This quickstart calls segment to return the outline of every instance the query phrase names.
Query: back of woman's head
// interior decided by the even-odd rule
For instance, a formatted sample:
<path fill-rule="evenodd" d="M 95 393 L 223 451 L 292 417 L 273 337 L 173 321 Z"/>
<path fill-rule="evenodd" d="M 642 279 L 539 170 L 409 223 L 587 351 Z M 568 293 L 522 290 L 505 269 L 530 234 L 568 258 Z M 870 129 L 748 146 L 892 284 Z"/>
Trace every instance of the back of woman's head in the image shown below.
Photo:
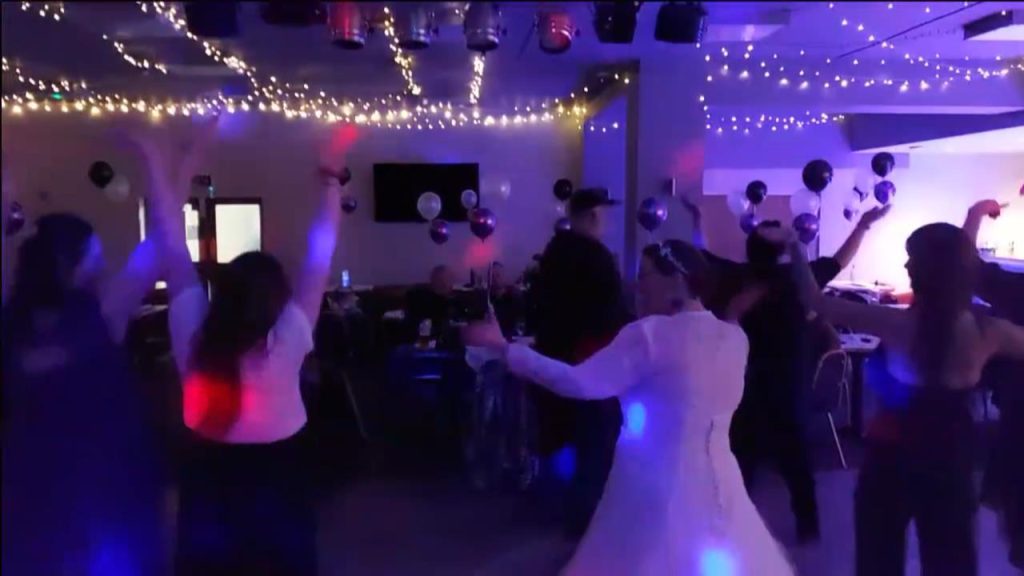
<path fill-rule="evenodd" d="M 94 236 L 94 230 L 88 222 L 73 214 L 57 213 L 44 216 L 37 221 L 34 233 L 24 241 L 19 249 L 17 266 L 12 295 L 12 303 L 23 309 L 35 309 L 61 306 L 71 293 L 78 290 L 77 274 L 79 267 L 89 252 Z"/>
<path fill-rule="evenodd" d="M 956 324 L 964 312 L 970 309 L 979 268 L 977 252 L 970 239 L 960 228 L 946 223 L 932 223 L 917 229 L 907 240 L 906 247 L 908 255 L 907 268 L 913 292 L 917 323 L 916 334 L 912 349 L 916 366 L 922 377 L 933 382 L 942 378 L 946 368 L 949 354 L 955 343 Z"/>
<path fill-rule="evenodd" d="M 207 377 L 229 384 L 238 384 L 240 376 L 240 360 L 245 353 L 266 345 L 266 339 L 291 297 L 291 288 L 281 265 L 274 257 L 258 252 L 250 252 L 240 256 L 223 268 L 215 282 L 209 311 L 193 345 L 191 368 Z"/>
<path fill-rule="evenodd" d="M 772 269 L 780 260 L 785 250 L 784 246 L 768 241 L 757 231 L 768 228 L 781 228 L 781 222 L 777 220 L 766 220 L 758 225 L 756 229 L 747 236 L 746 243 L 746 252 L 747 260 L 756 273 Z"/>
<path fill-rule="evenodd" d="M 643 249 L 642 256 L 650 261 L 659 274 L 666 276 L 681 274 L 684 278 L 689 297 L 693 299 L 703 299 L 712 292 L 714 281 L 709 263 L 700 250 L 691 244 L 677 239 L 671 239 L 660 243 L 650 244 Z"/>

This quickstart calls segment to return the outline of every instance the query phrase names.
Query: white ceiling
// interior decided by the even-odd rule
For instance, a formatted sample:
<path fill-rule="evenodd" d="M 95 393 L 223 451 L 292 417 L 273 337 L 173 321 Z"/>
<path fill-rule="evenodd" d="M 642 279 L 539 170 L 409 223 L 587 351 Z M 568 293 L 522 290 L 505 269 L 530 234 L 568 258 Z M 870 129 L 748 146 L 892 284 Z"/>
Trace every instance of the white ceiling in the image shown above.
<path fill-rule="evenodd" d="M 988 131 L 885 147 L 874 150 L 864 150 L 863 153 L 886 151 L 893 153 L 958 154 L 1024 154 L 1024 126 L 1018 126 L 1004 129 Z"/>

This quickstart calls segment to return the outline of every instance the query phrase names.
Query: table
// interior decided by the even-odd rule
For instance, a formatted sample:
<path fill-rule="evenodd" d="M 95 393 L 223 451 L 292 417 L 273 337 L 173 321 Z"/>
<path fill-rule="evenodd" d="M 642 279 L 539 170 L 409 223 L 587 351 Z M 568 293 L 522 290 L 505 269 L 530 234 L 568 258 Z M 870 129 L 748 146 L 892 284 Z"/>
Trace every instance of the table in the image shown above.
<path fill-rule="evenodd" d="M 865 334 L 840 334 L 841 349 L 848 354 L 851 360 L 852 368 L 852 378 L 850 394 L 850 428 L 854 435 L 859 438 L 863 435 L 863 404 L 864 378 L 864 363 L 871 354 L 875 352 L 880 344 L 880 338 Z"/>

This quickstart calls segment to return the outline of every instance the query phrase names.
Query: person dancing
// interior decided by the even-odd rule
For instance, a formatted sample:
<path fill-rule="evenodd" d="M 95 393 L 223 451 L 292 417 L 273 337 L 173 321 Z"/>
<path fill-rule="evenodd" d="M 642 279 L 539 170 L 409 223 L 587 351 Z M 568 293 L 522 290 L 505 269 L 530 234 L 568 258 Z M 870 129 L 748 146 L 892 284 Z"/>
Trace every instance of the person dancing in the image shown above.
<path fill-rule="evenodd" d="M 255 251 L 239 256 L 224 268 L 209 302 L 186 250 L 181 207 L 191 170 L 170 170 L 165 156 L 153 142 L 138 138 L 134 141 L 148 165 L 152 188 L 157 189 L 153 221 L 168 265 L 172 350 L 183 378 L 184 418 L 193 440 L 182 471 L 176 572 L 188 576 L 251 574 L 301 576 L 317 573 L 316 514 L 305 412 L 299 385 L 300 366 L 313 345 L 312 333 L 328 278 L 340 216 L 340 161 L 354 138 L 354 128 L 343 128 L 334 141 L 334 149 L 322 160 L 323 204 L 310 230 L 305 265 L 294 289 L 276 258 Z"/>
<path fill-rule="evenodd" d="M 999 423 L 990 461 L 985 473 L 983 499 L 1001 513 L 1001 524 L 1009 545 L 1010 563 L 1024 572 L 1024 463 L 1019 456 L 1020 447 L 1024 445 L 1024 385 L 1024 363 L 1002 360 L 991 364 L 985 373 L 985 381 L 992 383 L 993 401 L 999 408 Z M 979 276 L 976 294 L 990 304 L 992 315 L 1009 320 L 1019 325 L 1024 325 L 1024 273 L 1009 272 L 995 262 L 979 262 Z M 972 206 L 969 210 L 962 228 L 975 245 L 983 218 L 997 219 L 1005 206 L 994 200 L 983 200 Z"/>
<path fill-rule="evenodd" d="M 495 318 L 469 326 L 463 335 L 467 344 L 489 348 L 505 356 L 511 371 L 565 397 L 589 400 L 621 397 L 627 420 L 615 449 L 614 461 L 605 491 L 591 523 L 563 575 L 640 576 L 730 574 L 738 576 L 786 576 L 794 573 L 780 546 L 775 542 L 746 492 L 737 462 L 729 449 L 729 423 L 742 395 L 747 339 L 735 320 L 763 294 L 759 287 L 748 288 L 725 308 L 732 322 L 719 320 L 701 305 L 701 297 L 714 287 L 706 261 L 698 250 L 676 239 L 644 249 L 638 284 L 639 301 L 646 317 L 626 326 L 609 345 L 576 366 L 545 357 L 525 346 L 507 343 Z"/>
<path fill-rule="evenodd" d="M 855 500 L 856 574 L 863 576 L 901 576 L 905 569 L 906 528 L 911 519 L 916 523 L 923 576 L 972 576 L 978 573 L 973 524 L 978 503 L 973 482 L 973 422 L 969 408 L 969 395 L 979 381 L 983 367 L 995 355 L 1024 359 L 1024 329 L 1005 320 L 976 316 L 970 309 L 980 267 L 976 251 L 967 234 L 951 224 L 937 223 L 921 227 L 907 239 L 907 265 L 915 300 L 907 311 L 823 297 L 807 263 L 803 248 L 788 230 L 769 235 L 779 245 L 787 244 L 804 298 L 810 308 L 832 321 L 881 338 L 885 352 L 885 367 L 896 390 L 882 396 L 883 408 L 868 428 L 865 460 L 859 475 Z"/>

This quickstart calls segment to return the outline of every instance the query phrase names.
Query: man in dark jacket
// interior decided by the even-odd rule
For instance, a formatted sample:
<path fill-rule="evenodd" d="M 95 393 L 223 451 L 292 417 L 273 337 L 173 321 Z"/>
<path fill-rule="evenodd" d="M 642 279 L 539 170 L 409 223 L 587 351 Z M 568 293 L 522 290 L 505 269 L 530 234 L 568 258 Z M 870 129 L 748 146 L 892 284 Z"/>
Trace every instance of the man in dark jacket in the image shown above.
<path fill-rule="evenodd" d="M 582 189 L 573 194 L 568 207 L 572 230 L 556 233 L 541 258 L 534 290 L 536 305 L 536 350 L 546 356 L 572 364 L 578 364 L 608 344 L 630 319 L 622 288 L 621 277 L 612 253 L 601 242 L 606 223 L 606 209 L 617 204 L 604 189 Z M 576 449 L 576 469 L 568 495 L 566 529 L 569 536 L 582 536 L 602 494 L 611 465 L 622 420 L 621 408 L 617 398 L 589 401 L 565 399 L 534 386 L 540 424 L 542 451 L 551 452 L 568 440 Z"/>

